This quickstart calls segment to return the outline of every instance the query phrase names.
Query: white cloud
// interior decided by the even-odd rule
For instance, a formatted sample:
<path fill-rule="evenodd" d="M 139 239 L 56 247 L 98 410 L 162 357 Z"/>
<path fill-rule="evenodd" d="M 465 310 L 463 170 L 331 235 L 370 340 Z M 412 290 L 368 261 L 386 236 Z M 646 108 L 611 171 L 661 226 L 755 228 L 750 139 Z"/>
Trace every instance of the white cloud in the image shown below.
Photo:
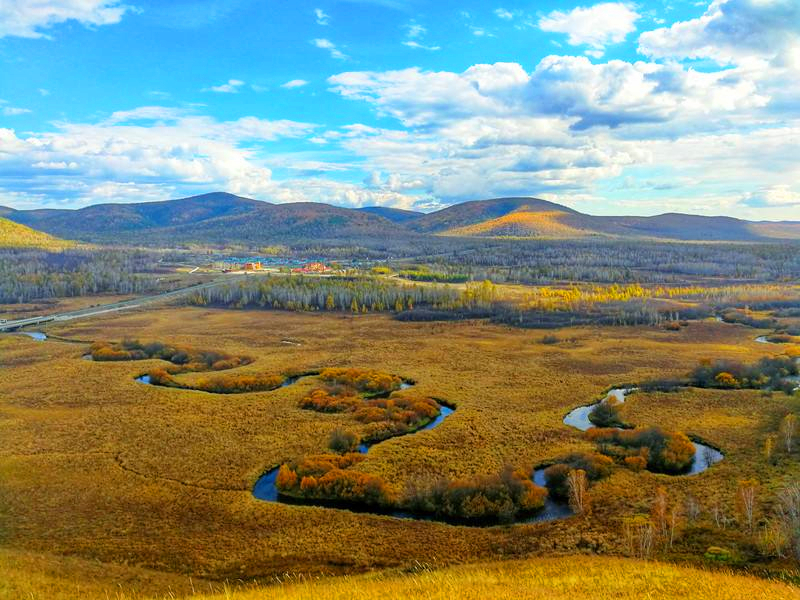
<path fill-rule="evenodd" d="M 344 60 L 348 58 L 345 54 L 338 49 L 334 43 L 327 39 L 321 38 L 311 40 L 311 43 L 318 48 L 328 50 L 332 58 L 339 60 Z"/>
<path fill-rule="evenodd" d="M 240 80 L 234 79 L 229 79 L 228 82 L 223 84 L 204 89 L 203 91 L 210 91 L 220 93 L 237 93 L 241 87 L 245 85 L 245 82 Z"/>
<path fill-rule="evenodd" d="M 38 91 L 41 96 L 49 96 L 51 92 L 47 89 L 43 88 L 39 88 Z"/>
<path fill-rule="evenodd" d="M 401 43 L 408 47 L 416 49 L 420 49 L 432 51 L 437 51 L 441 49 L 441 46 L 430 46 L 422 44 L 414 40 L 406 40 Z"/>
<path fill-rule="evenodd" d="M 412 21 L 406 25 L 407 33 L 407 37 L 411 39 L 419 38 L 423 36 L 427 31 L 425 27 L 413 21 Z"/>
<path fill-rule="evenodd" d="M 308 81 L 301 79 L 293 79 L 281 85 L 282 88 L 290 89 L 302 87 L 308 85 Z"/>
<path fill-rule="evenodd" d="M 494 14 L 499 18 L 506 20 L 511 20 L 515 17 L 513 13 L 503 8 L 498 8 L 494 10 Z"/>
<path fill-rule="evenodd" d="M 133 9 L 117 0 L 3 0 L 0 4 L 0 37 L 11 36 L 30 38 L 48 37 L 43 31 L 66 21 L 74 20 L 86 26 L 98 26 L 118 23 L 126 12 Z"/>
<path fill-rule="evenodd" d="M 134 189 L 139 185 L 160 185 L 167 189 L 187 186 L 200 189 L 219 188 L 239 192 L 265 190 L 275 186 L 263 154 L 264 145 L 283 138 L 305 137 L 314 131 L 315 125 L 285 120 L 272 121 L 253 117 L 245 117 L 230 121 L 221 121 L 175 109 L 160 107 L 142 107 L 133 110 L 119 111 L 96 123 L 58 123 L 56 131 L 18 135 L 10 129 L 0 129 L 0 177 L 3 193 L 23 190 L 29 194 L 43 194 L 51 199 L 69 198 L 78 203 L 88 201 L 98 195 L 98 189 Z"/>
<path fill-rule="evenodd" d="M 0 112 L 5 116 L 16 116 L 33 112 L 29 109 L 16 107 L 7 106 L 3 106 L 5 107 L 0 108 Z"/>
<path fill-rule="evenodd" d="M 330 16 L 324 12 L 325 11 L 319 8 L 316 8 L 314 11 L 316 22 L 319 25 L 325 26 L 329 24 Z"/>
<path fill-rule="evenodd" d="M 701 17 L 644 33 L 639 36 L 639 51 L 652 58 L 709 58 L 724 64 L 741 64 L 753 59 L 772 61 L 775 66 L 791 66 L 800 69 L 800 4 L 795 0 L 714 0 Z"/>
<path fill-rule="evenodd" d="M 691 194 L 718 198 L 733 190 L 749 190 L 756 179 L 774 186 L 800 179 L 800 165 L 790 164 L 794 153 L 789 149 L 796 136 L 793 126 L 769 116 L 770 95 L 762 80 L 751 71 L 735 69 L 701 72 L 672 63 L 611 61 L 595 65 L 584 57 L 548 56 L 529 74 L 516 62 L 474 66 L 461 73 L 423 71 L 417 68 L 382 72 L 343 72 L 328 79 L 332 90 L 347 98 L 369 102 L 379 114 L 396 118 L 407 130 L 397 130 L 352 126 L 339 135 L 328 132 L 324 137 L 363 158 L 366 170 L 392 174 L 404 182 L 414 182 L 414 192 L 449 201 L 510 194 L 534 194 L 579 199 L 595 198 L 594 185 L 640 167 L 692 174 Z"/>
<path fill-rule="evenodd" d="M 733 111 L 764 106 L 769 99 L 759 93 L 754 82 L 731 72 L 703 73 L 671 65 L 641 62 L 612 61 L 596 65 L 584 57 L 550 56 L 543 59 L 530 75 L 517 63 L 498 63 L 491 65 L 476 65 L 459 74 L 448 72 L 423 72 L 417 68 L 383 72 L 346 72 L 328 78 L 333 90 L 345 97 L 366 100 L 374 105 L 380 114 L 393 116 L 409 127 L 431 127 L 456 120 L 480 116 L 488 117 L 550 115 L 563 117 L 575 131 L 601 126 L 618 127 L 624 124 L 661 123 L 674 119 L 698 118 L 707 124 L 722 116 L 715 111 Z"/>
<path fill-rule="evenodd" d="M 604 50 L 609 44 L 622 42 L 628 34 L 636 30 L 636 21 L 640 18 L 639 14 L 628 5 L 623 3 L 615 2 L 598 4 L 590 7 L 578 7 L 568 12 L 554 11 L 543 17 L 537 22 L 540 29 L 547 32 L 564 33 L 568 35 L 567 41 L 572 46 L 587 45 L 596 50 Z"/>
<path fill-rule="evenodd" d="M 442 48 L 438 45 L 425 44 L 421 41 L 427 32 L 427 29 L 422 25 L 412 20 L 405 25 L 407 39 L 401 42 L 404 45 L 411 48 L 432 51 L 437 51 Z"/>
<path fill-rule="evenodd" d="M 800 206 L 800 191 L 791 189 L 789 184 L 780 184 L 762 188 L 756 191 L 744 194 L 740 201 L 742 205 L 754 208 L 765 208 L 795 206 Z"/>

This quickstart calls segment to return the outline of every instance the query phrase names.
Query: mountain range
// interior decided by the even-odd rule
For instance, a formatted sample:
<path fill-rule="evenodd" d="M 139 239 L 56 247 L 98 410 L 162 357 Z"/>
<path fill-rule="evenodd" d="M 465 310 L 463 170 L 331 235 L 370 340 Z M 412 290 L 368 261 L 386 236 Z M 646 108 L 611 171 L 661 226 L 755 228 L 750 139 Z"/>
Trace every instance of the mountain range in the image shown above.
<path fill-rule="evenodd" d="M 100 204 L 74 210 L 60 209 L 17 210 L 0 206 L 0 217 L 61 238 L 91 242 L 114 243 L 161 244 L 168 242 L 226 244 L 266 243 L 288 241 L 357 241 L 363 239 L 412 239 L 433 236 L 546 239 L 565 239 L 584 238 L 754 242 L 800 239 L 800 222 L 756 222 L 721 216 L 716 217 L 671 213 L 647 217 L 625 216 L 592 216 L 555 203 L 535 198 L 517 197 L 463 202 L 432 213 L 426 213 L 382 207 L 344 208 L 321 203 L 274 204 L 221 192 L 215 192 L 176 200 L 125 204 Z"/>

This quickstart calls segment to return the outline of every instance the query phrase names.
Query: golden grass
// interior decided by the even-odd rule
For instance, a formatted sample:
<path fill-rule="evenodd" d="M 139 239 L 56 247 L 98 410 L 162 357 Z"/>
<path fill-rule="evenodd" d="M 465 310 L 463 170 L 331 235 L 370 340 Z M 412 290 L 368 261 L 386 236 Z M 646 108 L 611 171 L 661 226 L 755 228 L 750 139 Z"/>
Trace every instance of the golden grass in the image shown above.
<path fill-rule="evenodd" d="M 97 295 L 66 298 L 55 298 L 27 303 L 0 304 L 0 318 L 12 320 L 23 319 L 35 316 L 77 310 L 101 304 L 113 303 L 132 298 L 132 295 Z"/>
<path fill-rule="evenodd" d="M 449 600 L 455 598 L 470 600 L 509 599 L 590 600 L 671 600 L 675 598 L 690 600 L 789 600 L 800 598 L 800 589 L 785 584 L 724 572 L 716 572 L 655 562 L 585 556 L 496 562 L 435 569 L 418 564 L 412 573 L 382 572 L 356 576 L 324 577 L 284 577 L 280 583 L 266 584 L 227 583 L 219 584 L 162 576 L 141 570 L 81 564 L 73 559 L 54 563 L 44 558 L 0 552 L 0 600 L 74 600 L 145 600 L 190 598 L 197 600 L 343 600 L 354 598 L 368 598 L 376 600 L 403 600 L 408 599 Z M 87 569 L 96 579 L 86 581 Z M 164 586 L 157 592 L 151 591 L 158 585 Z"/>
<path fill-rule="evenodd" d="M 99 363 L 81 360 L 84 346 L 57 341 L 40 343 L 18 336 L 0 336 L 3 371 L 0 390 L 0 545 L 216 577 L 250 577 L 289 571 L 340 573 L 426 562 L 449 563 L 591 550 L 603 553 L 624 553 L 620 517 L 646 510 L 657 486 L 664 484 L 675 497 L 690 493 L 704 501 L 714 493 L 733 510 L 733 488 L 740 475 L 756 474 L 768 489 L 800 473 L 796 460 L 766 468 L 758 444 L 792 402 L 780 394 L 763 401 L 757 392 L 708 390 L 668 396 L 635 394 L 624 408 L 625 418 L 642 425 L 657 424 L 684 429 L 724 448 L 729 458 L 701 476 L 680 478 L 621 470 L 592 489 L 595 510 L 590 518 L 487 529 L 460 527 L 342 511 L 262 502 L 251 497 L 252 484 L 263 471 L 289 460 L 324 451 L 330 431 L 340 427 L 360 433 L 363 426 L 346 414 L 323 415 L 298 408 L 298 402 L 316 384 L 313 378 L 272 392 L 220 395 L 139 385 L 133 377 L 161 363 L 154 361 Z M 694 323 L 677 333 L 648 328 L 575 328 L 556 332 L 564 342 L 550 346 L 538 343 L 544 332 L 470 323 L 399 323 L 383 316 L 344 316 L 174 307 L 58 324 L 50 333 L 86 340 L 148 339 L 254 357 L 248 372 L 280 372 L 337 366 L 381 369 L 417 381 L 416 392 L 453 402 L 458 408 L 439 428 L 377 444 L 357 469 L 380 476 L 398 486 L 423 477 L 457 478 L 498 471 L 503 465 L 534 466 L 592 446 L 560 420 L 569 409 L 600 397 L 608 386 L 684 374 L 703 357 L 722 357 L 750 361 L 779 349 L 755 343 L 752 329 L 712 322 Z M 680 552 L 700 561 L 706 548 L 700 542 L 682 545 Z M 281 344 L 288 337 L 301 345 Z"/>
<path fill-rule="evenodd" d="M 407 575 L 352 577 L 286 584 L 256 591 L 227 594 L 215 597 L 233 600 L 342 600 L 356 597 L 383 600 L 407 599 L 446 600 L 457 598 L 464 600 L 502 599 L 595 600 L 625 599 L 672 600 L 679 597 L 691 600 L 756 600 L 800 598 L 800 590 L 787 585 L 724 573 L 715 573 L 658 563 L 590 557 L 586 556 L 459 566 Z"/>
<path fill-rule="evenodd" d="M 561 220 L 568 215 L 561 211 L 529 211 L 523 209 L 492 219 L 478 223 L 455 228 L 446 231 L 443 235 L 456 236 L 495 236 L 565 238 L 582 237 L 588 235 L 597 235 L 593 232 L 585 231 L 565 223 Z"/>

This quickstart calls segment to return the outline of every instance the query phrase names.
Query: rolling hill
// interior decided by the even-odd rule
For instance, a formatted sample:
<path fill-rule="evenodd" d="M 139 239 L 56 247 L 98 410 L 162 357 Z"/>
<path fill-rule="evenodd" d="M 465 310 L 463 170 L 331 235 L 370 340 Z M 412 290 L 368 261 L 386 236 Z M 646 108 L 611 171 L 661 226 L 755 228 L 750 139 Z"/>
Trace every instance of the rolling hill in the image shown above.
<path fill-rule="evenodd" d="M 364 242 L 412 241 L 431 236 L 441 236 L 536 239 L 571 239 L 578 238 L 748 242 L 800 240 L 800 222 L 752 222 L 723 216 L 713 217 L 672 213 L 648 217 L 628 216 L 592 216 L 552 202 L 534 198 L 515 197 L 463 202 L 429 214 L 384 207 L 346 208 L 311 202 L 274 204 L 220 192 L 174 200 L 126 204 L 99 204 L 76 210 L 17 210 L 0 207 L 0 216 L 58 237 L 101 243 L 169 244 L 173 243 L 252 244 L 291 241 L 357 244 Z"/>
<path fill-rule="evenodd" d="M 592 236 L 610 238 L 697 241 L 765 241 L 783 239 L 800 239 L 800 222 L 752 222 L 724 216 L 707 216 L 671 213 L 648 217 L 628 216 L 624 217 L 588 215 L 558 204 L 534 198 L 500 198 L 498 199 L 464 202 L 418 218 L 409 222 L 409 227 L 421 232 L 440 235 L 491 237 L 508 236 L 526 238 L 571 238 Z"/>
<path fill-rule="evenodd" d="M 74 242 L 59 239 L 47 234 L 4 218 L 0 216 L 0 248 L 33 248 L 51 250 L 59 250 L 76 246 Z"/>
<path fill-rule="evenodd" d="M 60 236 L 89 240 L 112 240 L 120 234 L 171 227 L 192 226 L 210 219 L 246 214 L 268 205 L 267 203 L 221 192 L 216 192 L 181 199 L 155 202 L 124 204 L 98 204 L 75 210 L 55 209 L 45 209 L 7 212 L 5 216 L 13 221 Z"/>
<path fill-rule="evenodd" d="M 154 235 L 187 241 L 200 240 L 217 243 L 233 243 L 237 242 L 256 243 L 273 240 L 330 241 L 389 238 L 398 236 L 398 226 L 384 217 L 367 212 L 319 203 L 288 203 L 274 205 L 266 204 L 246 213 L 214 218 L 195 223 L 150 231 Z M 406 234 L 400 229 L 401 236 Z"/>
<path fill-rule="evenodd" d="M 359 208 L 357 210 L 382 217 L 396 223 L 407 223 L 416 219 L 424 215 L 424 213 L 414 211 L 378 206 L 372 206 Z"/>

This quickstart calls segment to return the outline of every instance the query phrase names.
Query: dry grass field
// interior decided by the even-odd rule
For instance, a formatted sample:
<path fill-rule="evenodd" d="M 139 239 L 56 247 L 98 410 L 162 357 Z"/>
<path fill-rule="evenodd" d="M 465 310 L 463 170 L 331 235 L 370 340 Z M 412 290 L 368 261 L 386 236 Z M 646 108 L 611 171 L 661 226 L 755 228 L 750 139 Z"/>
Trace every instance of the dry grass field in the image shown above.
<path fill-rule="evenodd" d="M 800 598 L 800 590 L 781 583 L 718 571 L 709 571 L 654 562 L 585 556 L 505 561 L 458 566 L 440 569 L 420 564 L 407 573 L 392 571 L 365 575 L 334 577 L 284 577 L 278 582 L 263 584 L 212 583 L 201 580 L 164 576 L 141 570 L 128 570 L 71 559 L 56 562 L 42 557 L 0 551 L 0 600 L 55 600 L 155 600 L 159 599 L 228 600 L 342 600 L 356 598 L 383 600 L 423 599 L 430 600 L 538 599 L 557 600 L 671 600 L 679 597 L 688 600 L 790 600 Z M 128 583 L 134 571 L 140 578 L 134 588 Z M 160 585 L 161 592 L 151 593 L 149 589 Z"/>
<path fill-rule="evenodd" d="M 83 296 L 67 298 L 54 298 L 32 303 L 0 304 L 0 319 L 7 319 L 11 320 L 22 319 L 45 314 L 78 310 L 96 305 L 117 302 L 133 298 L 129 295 L 98 295 L 94 296 Z"/>
<path fill-rule="evenodd" d="M 143 385 L 133 380 L 160 361 L 94 362 L 81 359 L 88 345 L 63 341 L 36 342 L 23 336 L 1 336 L 0 353 L 0 546 L 17 551 L 69 555 L 78 559 L 217 579 L 262 577 L 285 572 L 338 573 L 411 566 L 419 562 L 440 565 L 506 558 L 586 552 L 625 554 L 621 518 L 647 512 L 656 488 L 664 485 L 675 502 L 691 493 L 705 505 L 702 520 L 675 543 L 674 555 L 701 562 L 706 548 L 722 538 L 738 553 L 748 550 L 735 528 L 714 532 L 708 524 L 712 501 L 733 515 L 736 481 L 752 476 L 762 483 L 765 502 L 771 489 L 800 474 L 796 459 L 768 467 L 760 448 L 787 409 L 800 410 L 798 402 L 778 393 L 767 399 L 756 391 L 691 390 L 673 394 L 633 394 L 621 410 L 626 421 L 677 428 L 701 437 L 726 452 L 726 460 L 700 476 L 673 477 L 620 470 L 592 488 L 593 513 L 562 521 L 489 528 L 462 527 L 337 510 L 267 503 L 255 499 L 250 491 L 259 474 L 288 460 L 324 450 L 330 431 L 363 427 L 346 414 L 321 414 L 300 409 L 297 402 L 315 385 L 313 379 L 269 392 L 221 395 Z M 759 330 L 713 322 L 694 322 L 677 333 L 654 328 L 590 328 L 557 330 L 559 344 L 541 344 L 542 332 L 474 323 L 401 323 L 386 317 L 180 308 L 163 308 L 54 325 L 47 332 L 67 339 L 160 341 L 255 358 L 237 372 L 279 373 L 332 366 L 374 368 L 415 380 L 418 392 L 455 404 L 457 410 L 439 428 L 380 443 L 356 469 L 382 476 L 399 487 L 425 476 L 461 477 L 498 471 L 505 463 L 528 467 L 545 464 L 572 450 L 593 448 L 579 433 L 561 423 L 569 409 L 599 398 L 611 386 L 685 374 L 702 358 L 732 358 L 748 362 L 783 349 L 754 342 Z M 347 597 L 332 584 L 326 597 Z M 313 597 L 300 586 L 293 597 Z"/>

